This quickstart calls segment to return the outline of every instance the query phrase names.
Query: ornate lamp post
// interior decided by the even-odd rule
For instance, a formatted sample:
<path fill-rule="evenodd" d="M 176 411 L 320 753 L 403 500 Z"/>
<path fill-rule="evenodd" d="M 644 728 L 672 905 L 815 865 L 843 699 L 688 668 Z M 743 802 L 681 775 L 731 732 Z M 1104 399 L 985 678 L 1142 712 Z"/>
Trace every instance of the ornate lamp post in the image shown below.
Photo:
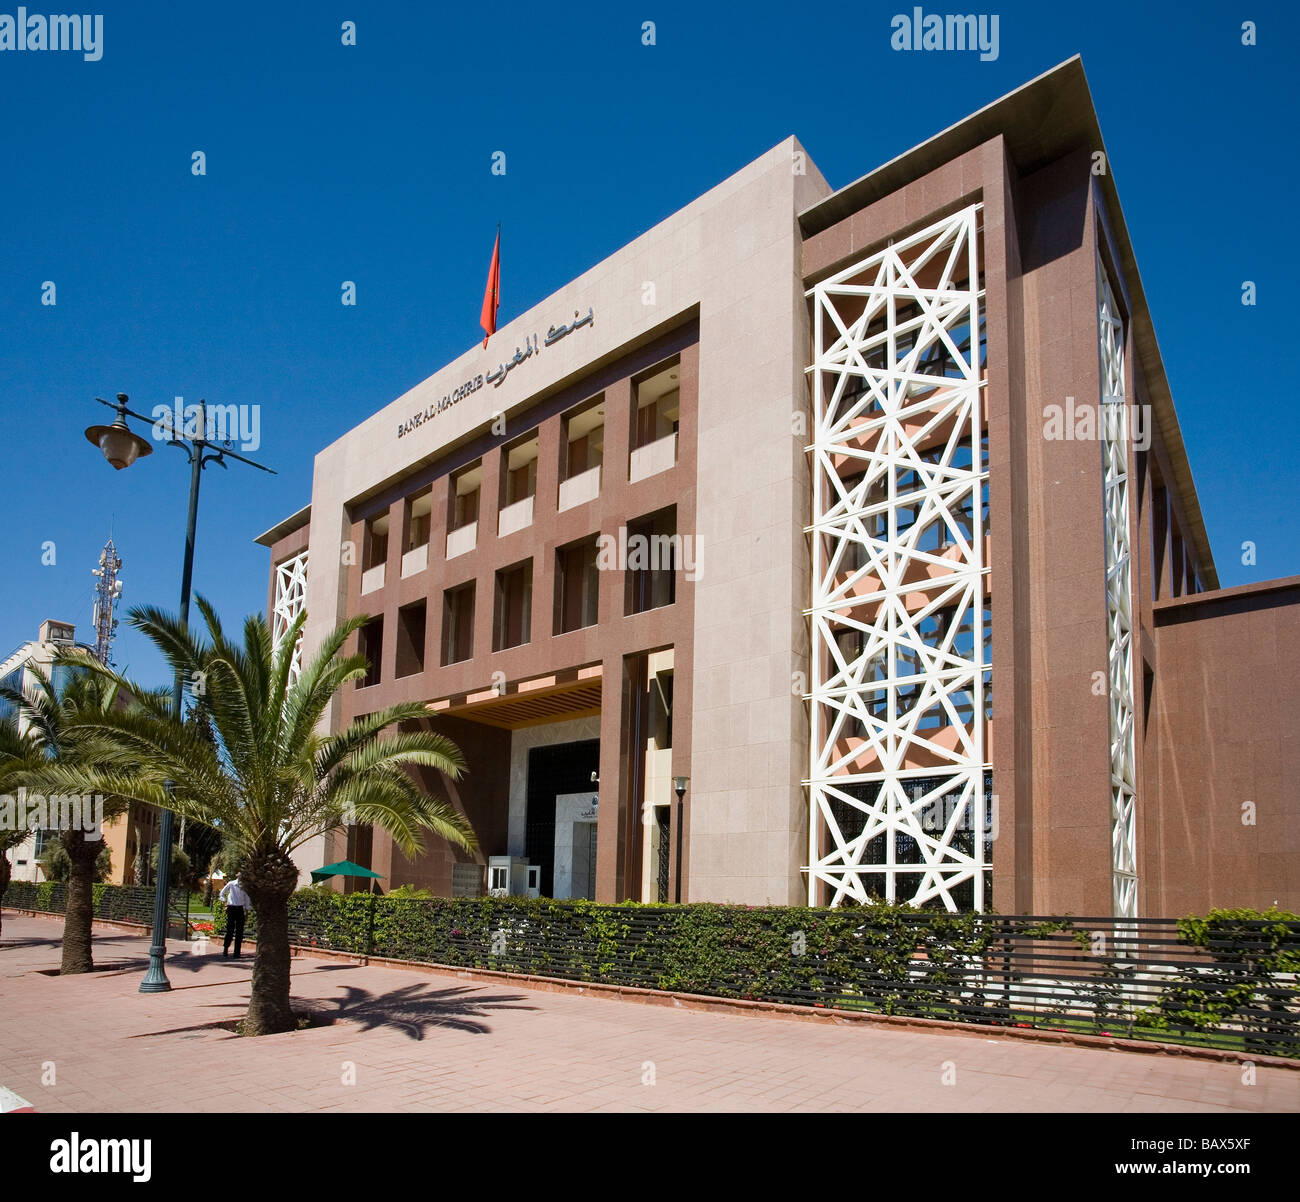
<path fill-rule="evenodd" d="M 682 900 L 682 862 L 683 840 L 683 800 L 690 779 L 685 776 L 675 776 L 673 779 L 674 791 L 677 798 L 677 845 L 675 902 L 680 904 Z"/>
<path fill-rule="evenodd" d="M 210 440 L 205 400 L 200 400 L 197 426 L 188 437 L 185 431 L 168 428 L 166 442 L 186 453 L 191 469 L 191 474 L 179 617 L 183 627 L 188 624 L 201 470 L 213 461 L 225 469 L 227 457 L 274 475 L 274 471 L 233 451 L 227 445 Z M 171 989 L 164 966 L 168 910 L 168 894 L 174 815 L 170 809 L 163 809 L 159 836 L 153 925 L 149 968 L 139 988 L 142 993 L 166 992 Z M 153 451 L 149 443 L 129 428 L 127 417 L 153 425 L 153 420 L 128 409 L 128 395 L 119 392 L 116 403 L 97 398 L 99 402 L 116 410 L 116 420 L 110 425 L 91 426 L 85 432 L 87 439 L 99 448 L 115 470 L 122 470 Z M 183 677 L 177 672 L 173 690 L 173 710 L 178 720 L 183 716 Z"/>

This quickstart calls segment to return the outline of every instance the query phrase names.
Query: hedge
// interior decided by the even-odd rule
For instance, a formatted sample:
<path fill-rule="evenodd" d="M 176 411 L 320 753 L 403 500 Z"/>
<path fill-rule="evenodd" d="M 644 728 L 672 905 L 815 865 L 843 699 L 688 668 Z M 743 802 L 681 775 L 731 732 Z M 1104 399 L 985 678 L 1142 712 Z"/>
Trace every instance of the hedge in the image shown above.
<path fill-rule="evenodd" d="M 133 922 L 151 927 L 154 913 L 154 888 L 93 884 L 93 916 L 108 921 Z M 3 898 L 3 904 L 13 908 L 60 914 L 66 911 L 67 883 L 47 881 L 41 883 L 11 882 Z"/>
<path fill-rule="evenodd" d="M 1128 920 L 958 914 L 881 904 L 863 908 L 753 907 L 720 904 L 648 905 L 523 898 L 398 898 L 307 889 L 292 895 L 289 908 L 290 942 L 301 947 L 575 981 L 879 1013 L 1187 1042 L 1254 1053 L 1300 1056 L 1300 1005 L 1295 984 L 1300 965 L 1300 917 L 1283 912 L 1216 911 L 1203 918 Z M 150 923 L 154 899 L 151 889 L 95 886 L 95 916 Z M 13 884 L 5 901 L 16 907 L 62 912 L 67 886 Z M 225 905 L 213 901 L 214 938 L 225 933 Z M 257 939 L 256 913 L 248 913 L 245 935 Z"/>

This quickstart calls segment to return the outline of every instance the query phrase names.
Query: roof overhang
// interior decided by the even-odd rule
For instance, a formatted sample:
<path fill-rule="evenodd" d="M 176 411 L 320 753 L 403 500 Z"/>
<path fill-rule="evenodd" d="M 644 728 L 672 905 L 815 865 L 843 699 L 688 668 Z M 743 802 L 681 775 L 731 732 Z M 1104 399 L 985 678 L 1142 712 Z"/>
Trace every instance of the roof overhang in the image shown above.
<path fill-rule="evenodd" d="M 571 673 L 553 675 L 508 686 L 504 692 L 491 689 L 433 703 L 429 709 L 439 717 L 453 717 L 509 730 L 599 715 L 601 711 L 602 685 L 600 664 Z"/>
<path fill-rule="evenodd" d="M 1080 147 L 1104 151 L 1104 141 L 1080 56 L 1076 55 L 802 211 L 798 217 L 804 237 L 810 237 L 1000 134 L 1014 169 L 1024 176 Z M 1188 527 L 1185 534 L 1195 546 L 1208 589 L 1218 588 L 1217 572 L 1148 305 L 1117 190 L 1112 161 L 1107 154 L 1107 173 L 1093 177 L 1100 188 L 1131 306 L 1131 328 L 1156 421 L 1169 458 L 1173 479 L 1165 482 L 1179 497 Z"/>
<path fill-rule="evenodd" d="M 307 525 L 310 521 L 311 505 L 309 504 L 257 537 L 255 542 L 263 546 L 271 547 L 283 538 Z"/>

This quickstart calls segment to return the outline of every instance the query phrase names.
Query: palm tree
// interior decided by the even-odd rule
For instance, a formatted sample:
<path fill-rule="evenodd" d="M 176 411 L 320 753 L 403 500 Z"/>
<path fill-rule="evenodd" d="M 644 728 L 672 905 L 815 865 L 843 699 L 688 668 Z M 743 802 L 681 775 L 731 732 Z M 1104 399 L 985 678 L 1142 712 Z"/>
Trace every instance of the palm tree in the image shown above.
<path fill-rule="evenodd" d="M 13 805 L 14 821 L 0 828 L 0 904 L 10 884 L 12 868 L 7 853 L 13 848 L 21 844 L 31 833 L 24 820 L 27 814 L 19 815 L 14 792 L 19 786 L 20 774 L 35 765 L 42 757 L 34 740 L 20 732 L 18 710 L 15 705 L 0 721 L 0 796 L 8 803 L 4 809 L 8 818 L 8 805 Z M 2 911 L 0 911 L 0 931 L 2 931 Z"/>
<path fill-rule="evenodd" d="M 423 703 L 404 703 L 358 718 L 336 735 L 321 730 L 339 690 L 367 673 L 367 657 L 343 654 L 344 645 L 369 618 L 358 616 L 335 628 L 295 680 L 290 670 L 305 615 L 300 616 L 277 644 L 260 614 L 245 619 L 242 646 L 230 641 L 209 602 L 197 599 L 208 632 L 202 637 L 153 606 L 133 609 L 128 622 L 151 640 L 188 684 L 192 703 L 205 709 L 212 734 L 199 723 L 180 721 L 160 698 L 145 695 L 137 707 L 100 714 L 87 722 L 113 742 L 113 770 L 94 777 L 96 785 L 221 829 L 227 845 L 242 855 L 241 877 L 257 916 L 257 937 L 249 1009 L 241 1031 L 255 1035 L 283 1032 L 296 1026 L 290 1000 L 289 901 L 300 876 L 290 854 L 315 834 L 352 822 L 381 825 L 406 855 L 419 854 L 426 829 L 470 851 L 476 846 L 472 829 L 464 817 L 421 789 L 407 767 L 430 767 L 454 779 L 464 773 L 464 758 L 452 741 L 425 728 L 429 713 Z M 86 666 L 124 688 L 130 683 L 91 659 Z"/>
<path fill-rule="evenodd" d="M 69 821 L 59 829 L 58 839 L 69 860 L 60 974 L 92 972 L 93 887 L 97 876 L 97 861 L 104 850 L 102 821 L 118 817 L 128 809 L 128 799 L 111 793 L 93 796 L 94 791 L 80 786 L 86 777 L 111 763 L 111 746 L 93 730 L 93 721 L 118 707 L 121 694 L 116 684 L 90 672 L 77 672 L 60 691 L 39 667 L 28 666 L 36 685 L 23 694 L 11 689 L 0 689 L 0 696 L 17 707 L 13 725 L 25 725 L 20 738 L 24 750 L 7 746 L 11 782 L 48 797 L 73 794 L 82 806 L 102 803 L 101 820 L 92 831 L 85 828 L 86 810 L 67 815 Z"/>

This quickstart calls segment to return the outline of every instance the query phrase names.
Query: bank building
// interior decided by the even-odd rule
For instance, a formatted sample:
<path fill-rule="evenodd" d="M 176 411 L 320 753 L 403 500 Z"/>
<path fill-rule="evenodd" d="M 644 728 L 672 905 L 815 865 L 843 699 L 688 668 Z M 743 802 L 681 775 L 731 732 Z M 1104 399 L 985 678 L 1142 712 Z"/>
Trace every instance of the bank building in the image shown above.
<path fill-rule="evenodd" d="M 1173 916 L 1225 906 L 1300 908 L 1299 576 L 1222 590 L 1128 231 L 1080 60 L 1074 58 L 836 191 L 791 137 L 495 332 L 316 454 L 310 504 L 260 537 L 272 554 L 268 606 L 278 633 L 305 607 L 305 651 L 346 615 L 372 615 L 358 637 L 371 671 L 337 702 L 336 725 L 396 701 L 427 701 L 430 725 L 463 749 L 469 770 L 460 781 L 424 780 L 472 821 L 481 851 L 471 856 L 436 839 L 414 863 L 365 826 L 324 834 L 301 851 L 304 869 L 349 856 L 398 884 L 450 895 L 506 892 L 616 900 L 842 905 L 884 898 L 933 907 L 1044 914 Z"/>

